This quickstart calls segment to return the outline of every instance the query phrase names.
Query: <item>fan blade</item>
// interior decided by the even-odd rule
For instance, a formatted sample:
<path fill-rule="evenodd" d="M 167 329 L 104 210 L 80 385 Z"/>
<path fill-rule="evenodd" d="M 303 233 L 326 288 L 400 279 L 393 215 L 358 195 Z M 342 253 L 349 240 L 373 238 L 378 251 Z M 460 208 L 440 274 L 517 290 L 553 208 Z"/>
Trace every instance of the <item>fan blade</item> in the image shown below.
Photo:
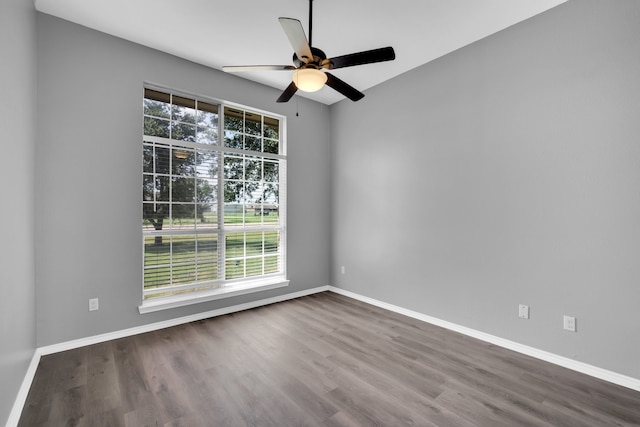
<path fill-rule="evenodd" d="M 303 28 L 301 22 L 296 19 L 280 17 L 279 21 L 293 48 L 297 56 L 302 62 L 307 63 L 313 60 L 313 56 Z"/>
<path fill-rule="evenodd" d="M 355 102 L 363 98 L 365 95 L 345 82 L 325 71 L 327 78 L 326 84 L 348 98 Z"/>
<path fill-rule="evenodd" d="M 329 59 L 330 63 L 329 69 L 334 69 L 347 67 L 366 64 L 394 60 L 395 58 L 395 53 L 392 47 L 383 48 L 360 52 L 341 56 Z"/>
<path fill-rule="evenodd" d="M 294 82 L 292 81 L 289 86 L 288 86 L 277 100 L 280 103 L 289 101 L 294 94 L 295 94 L 298 89 Z"/>
<path fill-rule="evenodd" d="M 276 71 L 283 70 L 293 70 L 297 69 L 293 66 L 287 65 L 249 65 L 245 66 L 223 66 L 222 71 L 229 73 L 241 72 L 256 71 L 267 71 L 272 70 Z"/>

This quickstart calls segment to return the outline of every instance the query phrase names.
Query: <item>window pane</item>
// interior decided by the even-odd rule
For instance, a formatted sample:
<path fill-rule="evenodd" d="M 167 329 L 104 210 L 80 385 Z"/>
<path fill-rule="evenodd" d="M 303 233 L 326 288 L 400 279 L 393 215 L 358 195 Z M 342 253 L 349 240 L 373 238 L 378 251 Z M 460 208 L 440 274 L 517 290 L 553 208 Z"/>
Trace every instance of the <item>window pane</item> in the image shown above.
<path fill-rule="evenodd" d="M 196 127 L 197 126 L 178 122 L 172 122 L 171 131 L 171 139 L 176 140 L 195 142 L 196 140 Z"/>
<path fill-rule="evenodd" d="M 200 228 L 208 228 L 217 227 L 217 216 L 216 212 L 217 206 L 217 185 L 215 180 L 205 180 L 199 179 L 197 181 L 196 196 L 197 200 L 196 209 L 196 215 L 198 220 L 197 227 Z"/>
<path fill-rule="evenodd" d="M 185 284 L 194 282 L 196 278 L 196 236 L 192 235 L 188 235 L 184 236 L 172 236 L 172 284 Z"/>
<path fill-rule="evenodd" d="M 279 187 L 277 184 L 269 183 L 265 183 L 263 187 L 263 199 L 265 204 L 277 206 L 279 205 Z"/>
<path fill-rule="evenodd" d="M 272 182 L 276 183 L 279 182 L 279 174 L 278 176 L 279 167 L 278 163 L 267 160 L 265 159 L 263 169 L 264 167 L 264 174 L 263 178 L 265 182 Z"/>
<path fill-rule="evenodd" d="M 168 176 L 156 176 L 155 181 L 155 193 L 156 201 L 160 201 L 167 202 L 169 201 L 170 179 Z"/>
<path fill-rule="evenodd" d="M 243 119 L 244 115 L 243 112 L 232 108 L 226 107 L 224 111 L 225 112 L 224 121 L 224 130 L 230 130 L 239 132 L 243 132 Z"/>
<path fill-rule="evenodd" d="M 192 283 L 196 281 L 196 264 L 192 263 L 188 264 L 180 264 L 179 261 L 174 259 L 173 265 L 172 284 L 175 285 L 187 284 Z"/>
<path fill-rule="evenodd" d="M 191 178 L 172 178 L 172 202 L 195 202 L 195 179 Z"/>
<path fill-rule="evenodd" d="M 244 259 L 239 259 L 237 260 L 227 260 L 225 263 L 225 279 L 234 279 L 241 278 L 245 277 L 244 272 Z"/>
<path fill-rule="evenodd" d="M 279 272 L 281 268 L 280 265 L 280 259 L 281 259 L 280 255 L 275 255 L 273 256 L 265 256 L 264 261 L 264 274 L 275 273 Z"/>
<path fill-rule="evenodd" d="M 262 213 L 262 205 L 258 203 L 247 203 L 246 206 L 246 221 L 248 222 L 255 223 L 259 223 L 262 221 L 258 218 Z"/>
<path fill-rule="evenodd" d="M 263 205 L 263 223 L 276 224 L 279 222 L 279 205 L 275 196 L 271 195 L 267 199 Z"/>
<path fill-rule="evenodd" d="M 170 109 L 170 105 L 168 104 L 147 99 L 144 99 L 144 114 L 150 116 L 161 118 L 169 118 L 170 114 L 169 115 Z"/>
<path fill-rule="evenodd" d="M 162 92 L 156 91 L 149 89 L 145 89 L 144 110 L 144 114 L 147 115 L 164 118 L 169 118 L 170 108 L 170 95 Z"/>
<path fill-rule="evenodd" d="M 143 231 L 150 231 L 154 230 L 159 231 L 163 230 L 165 226 L 165 221 L 169 216 L 169 204 L 151 203 L 143 203 Z"/>
<path fill-rule="evenodd" d="M 264 150 L 262 150 L 266 153 L 277 154 L 279 153 L 278 148 L 278 141 L 268 139 L 264 139 Z"/>
<path fill-rule="evenodd" d="M 145 174 L 143 177 L 143 201 L 155 201 L 155 180 L 153 175 L 149 174 Z"/>
<path fill-rule="evenodd" d="M 245 128 L 244 132 L 250 135 L 261 135 L 261 124 L 262 116 L 254 113 L 245 112 Z"/>
<path fill-rule="evenodd" d="M 143 173 L 154 173 L 154 149 L 152 145 L 143 145 Z"/>
<path fill-rule="evenodd" d="M 246 277 L 259 276 L 263 274 L 263 260 L 262 256 L 257 258 L 250 258 L 245 261 L 246 266 Z"/>
<path fill-rule="evenodd" d="M 187 123 L 195 123 L 196 119 L 195 100 L 177 96 L 173 96 L 172 120 Z"/>
<path fill-rule="evenodd" d="M 263 206 L 260 202 L 260 204 L 255 204 L 251 205 L 253 213 L 253 219 L 250 221 L 253 223 L 261 223 L 262 221 L 262 217 L 265 213 L 265 211 Z M 268 215 L 268 210 L 266 210 L 266 214 Z"/>
<path fill-rule="evenodd" d="M 269 231 L 264 233 L 264 254 L 274 254 L 278 252 L 280 244 L 279 243 L 279 231 Z"/>
<path fill-rule="evenodd" d="M 224 146 L 232 148 L 242 149 L 243 145 L 243 139 L 242 135 L 236 132 L 225 131 L 224 136 Z"/>
<path fill-rule="evenodd" d="M 241 233 L 230 233 L 226 235 L 225 242 L 225 259 L 234 259 L 244 257 L 244 233 L 240 232 Z"/>
<path fill-rule="evenodd" d="M 260 181 L 262 178 L 262 162 L 260 159 L 252 158 L 245 158 L 245 180 L 252 181 Z"/>
<path fill-rule="evenodd" d="M 217 144 L 218 140 L 218 134 L 216 129 L 207 128 L 198 126 L 197 131 L 197 142 L 201 144 Z"/>
<path fill-rule="evenodd" d="M 225 203 L 224 208 L 224 224 L 242 224 L 244 221 L 244 205 L 237 203 Z"/>
<path fill-rule="evenodd" d="M 144 289 L 165 285 L 169 284 L 170 274 L 170 244 L 163 244 L 162 236 L 148 236 L 144 238 Z"/>
<path fill-rule="evenodd" d="M 153 90 L 154 89 L 145 88 L 145 98 L 147 98 L 153 100 L 160 101 L 166 103 L 170 103 L 170 94 L 164 92 Z"/>
<path fill-rule="evenodd" d="M 246 256 L 257 255 L 262 255 L 263 251 L 263 232 L 246 232 Z"/>
<path fill-rule="evenodd" d="M 211 128 L 218 128 L 218 106 L 216 105 L 200 101 L 198 101 L 197 104 L 198 113 L 197 114 L 197 123 L 200 125 Z"/>
<path fill-rule="evenodd" d="M 148 117 L 144 117 L 144 134 L 150 136 L 155 136 L 160 137 L 169 138 L 170 121 L 156 118 Z"/>
<path fill-rule="evenodd" d="M 191 176 L 195 175 L 195 152 L 192 150 L 184 148 L 172 148 L 172 173 L 175 175 L 182 175 Z"/>
<path fill-rule="evenodd" d="M 170 152 L 169 148 L 159 147 L 155 147 L 155 172 L 161 174 L 169 174 L 170 168 Z"/>
<path fill-rule="evenodd" d="M 224 160 L 224 178 L 227 179 L 240 180 L 244 178 L 243 159 L 240 157 L 236 157 L 225 155 Z"/>
<path fill-rule="evenodd" d="M 199 235 L 197 238 L 197 251 L 196 255 L 198 263 L 197 268 L 197 280 L 202 281 L 217 280 L 217 235 Z"/>
<path fill-rule="evenodd" d="M 217 178 L 218 171 L 217 166 L 217 155 L 215 152 L 201 151 L 197 151 L 197 163 L 196 172 L 197 176 L 205 178 Z"/>
<path fill-rule="evenodd" d="M 224 188 L 225 204 L 240 204 L 244 202 L 244 185 L 242 181 L 227 181 Z"/>
<path fill-rule="evenodd" d="M 217 180 L 196 179 L 196 201 L 199 203 L 214 203 L 217 199 Z"/>
<path fill-rule="evenodd" d="M 218 206 L 214 203 L 198 203 L 196 207 L 196 228 L 199 230 L 215 229 L 218 225 L 217 223 L 218 219 L 216 210 Z"/>
<path fill-rule="evenodd" d="M 258 183 L 253 183 L 249 182 L 245 184 L 245 204 L 252 206 L 260 206 L 263 202 L 263 191 L 262 186 Z"/>
<path fill-rule="evenodd" d="M 264 130 L 263 137 L 278 140 L 279 138 L 279 120 L 274 118 L 264 116 Z"/>
<path fill-rule="evenodd" d="M 195 228 L 195 204 L 172 204 L 172 208 L 171 229 L 182 229 Z"/>
<path fill-rule="evenodd" d="M 263 218 L 262 216 L 263 223 L 276 224 L 279 222 L 279 210 L 278 206 L 274 205 L 264 205 L 263 208 Z"/>
<path fill-rule="evenodd" d="M 258 137 L 251 137 L 247 136 L 246 138 L 245 136 L 245 147 L 243 147 L 247 150 L 260 152 L 261 151 L 262 151 L 261 143 L 262 143 L 261 139 Z"/>

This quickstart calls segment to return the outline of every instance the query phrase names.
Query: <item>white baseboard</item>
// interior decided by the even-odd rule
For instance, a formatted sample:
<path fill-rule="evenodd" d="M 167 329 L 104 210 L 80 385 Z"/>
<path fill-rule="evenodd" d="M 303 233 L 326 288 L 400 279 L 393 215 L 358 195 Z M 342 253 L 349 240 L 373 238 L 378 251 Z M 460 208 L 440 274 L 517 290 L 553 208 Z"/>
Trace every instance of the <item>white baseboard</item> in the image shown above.
<path fill-rule="evenodd" d="M 495 336 L 433 317 L 374 299 L 339 288 L 329 286 L 330 291 L 394 312 L 401 314 L 475 338 L 511 350 L 573 370 L 615 384 L 635 390 L 640 392 L 640 379 L 634 378 L 558 355 Z"/>
<path fill-rule="evenodd" d="M 6 427 L 13 427 L 17 426 L 32 383 L 34 379 L 40 359 L 40 354 L 36 348 L 18 393 L 6 424 Z"/>

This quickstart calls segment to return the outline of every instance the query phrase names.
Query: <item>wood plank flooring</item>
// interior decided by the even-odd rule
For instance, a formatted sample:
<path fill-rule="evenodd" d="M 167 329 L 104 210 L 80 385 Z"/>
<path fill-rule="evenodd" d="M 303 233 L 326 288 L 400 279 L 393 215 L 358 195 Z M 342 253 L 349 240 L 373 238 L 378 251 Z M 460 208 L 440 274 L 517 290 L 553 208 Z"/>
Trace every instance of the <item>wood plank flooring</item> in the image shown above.
<path fill-rule="evenodd" d="M 278 426 L 621 426 L 640 425 L 640 393 L 620 387 L 330 292 L 326 292 L 294 300 L 54 354 L 42 357 L 20 420 L 19 426 Z"/>

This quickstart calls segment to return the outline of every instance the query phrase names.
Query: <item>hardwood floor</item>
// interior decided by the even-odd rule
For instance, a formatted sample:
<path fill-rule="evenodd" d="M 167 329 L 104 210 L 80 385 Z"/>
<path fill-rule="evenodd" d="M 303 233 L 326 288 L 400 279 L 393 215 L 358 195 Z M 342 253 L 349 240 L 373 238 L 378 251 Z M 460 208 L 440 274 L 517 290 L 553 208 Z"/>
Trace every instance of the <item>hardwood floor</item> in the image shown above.
<path fill-rule="evenodd" d="M 42 357 L 20 421 L 19 426 L 355 426 L 549 426 L 617 426 L 640 425 L 640 397 L 639 393 L 333 293 L 329 292 Z"/>

